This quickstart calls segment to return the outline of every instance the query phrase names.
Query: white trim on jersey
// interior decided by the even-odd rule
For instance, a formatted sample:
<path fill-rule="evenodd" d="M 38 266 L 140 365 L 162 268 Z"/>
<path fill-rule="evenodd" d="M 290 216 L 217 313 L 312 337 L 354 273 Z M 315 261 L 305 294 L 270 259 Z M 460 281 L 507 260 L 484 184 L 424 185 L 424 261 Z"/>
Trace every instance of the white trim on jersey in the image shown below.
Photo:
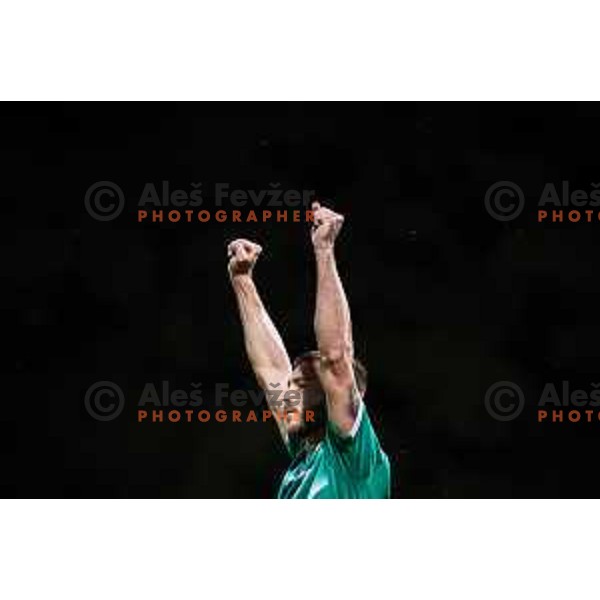
<path fill-rule="evenodd" d="M 359 401 L 358 411 L 355 420 L 351 429 L 349 433 L 347 437 L 354 438 L 360 426 L 363 417 L 364 407 L 364 403 L 361 397 Z"/>

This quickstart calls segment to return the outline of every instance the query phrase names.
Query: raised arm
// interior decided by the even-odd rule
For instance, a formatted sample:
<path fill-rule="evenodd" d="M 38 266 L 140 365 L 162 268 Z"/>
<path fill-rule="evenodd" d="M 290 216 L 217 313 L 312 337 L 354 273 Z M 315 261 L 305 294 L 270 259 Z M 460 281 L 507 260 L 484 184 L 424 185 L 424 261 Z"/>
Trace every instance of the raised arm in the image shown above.
<path fill-rule="evenodd" d="M 270 408 L 275 411 L 278 407 L 273 403 L 281 400 L 286 389 L 289 377 L 292 369 L 288 355 L 280 335 L 272 321 L 263 304 L 253 279 L 253 268 L 262 249 L 259 245 L 244 239 L 238 239 L 228 245 L 229 262 L 228 267 L 230 278 L 236 297 L 243 328 L 246 352 L 256 377 L 260 386 L 265 392 Z M 280 430 L 285 439 L 286 434 L 284 421 L 277 419 Z"/>
<path fill-rule="evenodd" d="M 321 384 L 326 394 L 329 420 L 335 425 L 342 434 L 349 434 L 352 430 L 357 414 L 360 398 L 355 381 L 353 367 L 353 349 L 352 332 L 349 307 L 337 269 L 334 251 L 336 239 L 345 218 L 331 210 L 314 203 L 314 226 L 312 232 L 312 239 L 316 262 L 317 278 L 317 293 L 314 325 L 318 348 L 321 358 L 319 373 Z"/>

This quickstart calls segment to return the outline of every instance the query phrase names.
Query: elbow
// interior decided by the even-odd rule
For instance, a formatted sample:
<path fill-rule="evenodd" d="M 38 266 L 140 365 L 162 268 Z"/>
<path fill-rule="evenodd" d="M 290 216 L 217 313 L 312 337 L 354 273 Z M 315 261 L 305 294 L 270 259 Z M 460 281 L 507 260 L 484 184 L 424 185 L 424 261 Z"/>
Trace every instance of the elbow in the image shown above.
<path fill-rule="evenodd" d="M 328 364 L 336 364 L 348 359 L 352 360 L 352 346 L 348 343 L 342 343 L 319 348 L 319 352 L 322 360 Z"/>

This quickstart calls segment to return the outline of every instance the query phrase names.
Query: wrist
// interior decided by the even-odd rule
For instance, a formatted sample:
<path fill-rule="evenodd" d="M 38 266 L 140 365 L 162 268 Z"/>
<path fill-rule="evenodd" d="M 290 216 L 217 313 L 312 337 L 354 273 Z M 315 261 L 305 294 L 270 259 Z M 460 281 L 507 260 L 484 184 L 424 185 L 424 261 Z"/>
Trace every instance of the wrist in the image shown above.
<path fill-rule="evenodd" d="M 326 245 L 314 245 L 314 253 L 317 258 L 326 258 L 330 257 L 334 255 L 334 247 L 331 243 Z"/>
<path fill-rule="evenodd" d="M 234 273 L 230 273 L 230 281 L 234 287 L 244 287 L 253 284 L 253 280 L 252 273 L 240 273 L 236 274 Z"/>

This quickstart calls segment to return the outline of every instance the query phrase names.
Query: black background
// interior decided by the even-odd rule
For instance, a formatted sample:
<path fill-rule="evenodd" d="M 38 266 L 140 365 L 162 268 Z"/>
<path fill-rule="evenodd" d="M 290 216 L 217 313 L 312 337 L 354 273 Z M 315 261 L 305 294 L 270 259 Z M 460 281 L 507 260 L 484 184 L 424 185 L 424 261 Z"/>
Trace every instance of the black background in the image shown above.
<path fill-rule="evenodd" d="M 367 405 L 392 463 L 394 497 L 594 497 L 599 423 L 536 423 L 537 399 L 545 383 L 566 380 L 587 391 L 598 376 L 598 234 L 600 223 L 536 223 L 535 202 L 547 181 L 587 189 L 600 179 L 600 106 L 596 104 L 485 103 L 141 104 L 3 104 L 1 106 L 2 205 L 5 235 L 5 358 L 8 378 L 2 406 L 2 490 L 5 497 L 272 497 L 288 460 L 273 424 L 137 424 L 135 404 L 145 383 L 168 380 L 173 388 L 189 390 L 191 382 L 202 382 L 207 409 L 215 382 L 254 389 L 226 271 L 225 243 L 237 236 L 256 238 L 265 248 L 255 277 L 292 354 L 312 348 L 313 268 L 307 229 L 302 224 L 136 223 L 136 201 L 145 183 L 167 180 L 173 188 L 190 189 L 190 182 L 203 182 L 204 192 L 220 181 L 242 189 L 264 189 L 278 181 L 284 189 L 314 189 L 347 217 L 337 256 L 351 305 L 357 349 L 370 371 Z M 501 179 L 519 183 L 527 198 L 524 212 L 512 222 L 498 222 L 487 213 L 483 200 L 488 187 Z M 117 383 L 126 394 L 125 410 L 115 421 L 97 422 L 85 411 L 83 399 L 89 386 L 100 379 Z M 118 182 L 127 199 L 124 212 L 112 222 L 96 222 L 84 209 L 85 192 L 95 181 Z M 521 416 L 507 423 L 494 420 L 483 405 L 486 389 L 500 379 L 519 383 L 527 399 Z M 402 230 L 417 230 L 416 241 L 408 241 Z"/>

